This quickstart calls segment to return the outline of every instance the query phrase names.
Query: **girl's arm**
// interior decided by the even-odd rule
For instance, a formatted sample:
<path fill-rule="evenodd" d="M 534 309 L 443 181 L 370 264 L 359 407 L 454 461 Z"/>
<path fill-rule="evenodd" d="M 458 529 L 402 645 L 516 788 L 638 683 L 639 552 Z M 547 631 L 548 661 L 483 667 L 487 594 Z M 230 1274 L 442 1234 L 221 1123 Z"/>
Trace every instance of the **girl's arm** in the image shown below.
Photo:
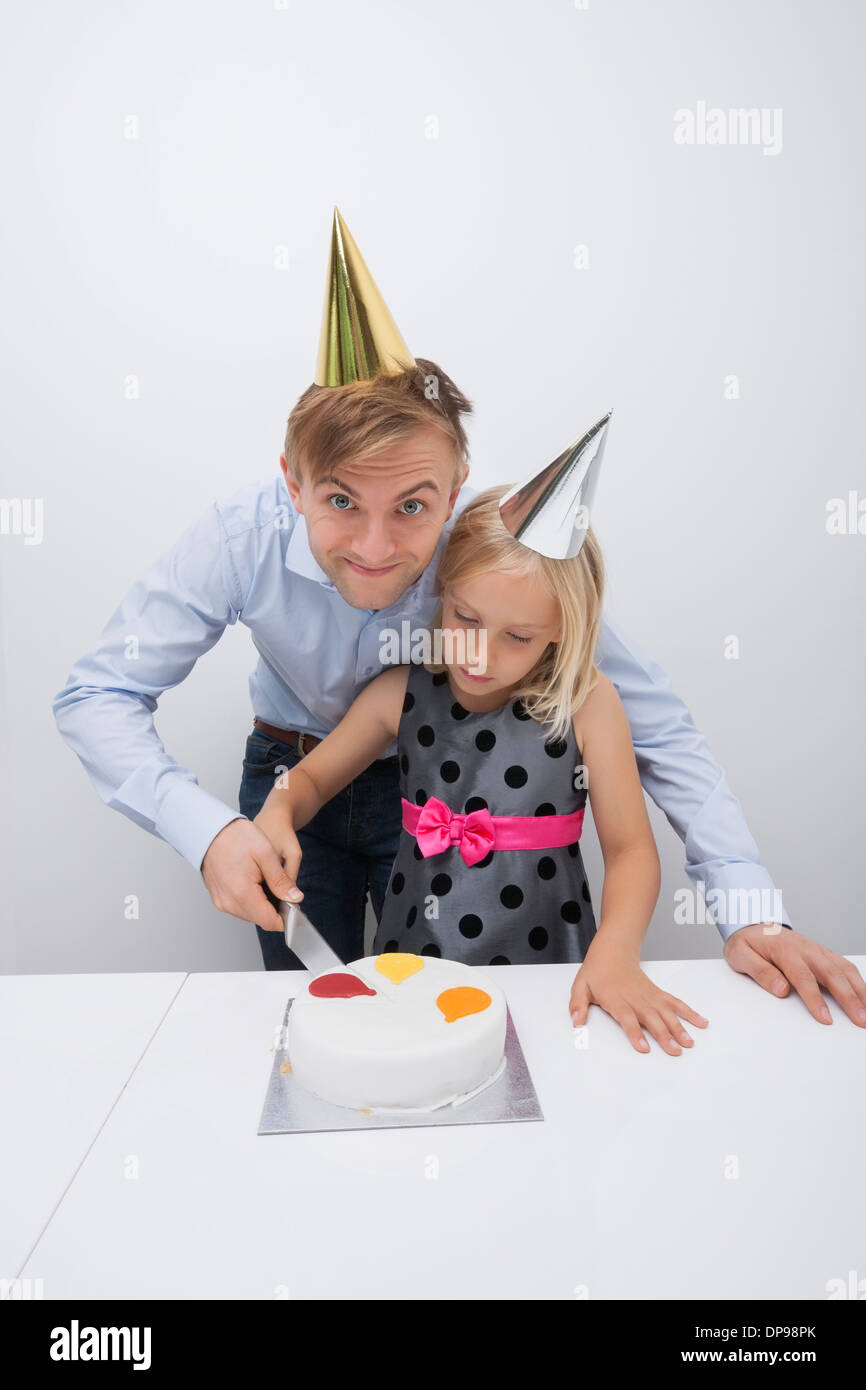
<path fill-rule="evenodd" d="M 288 773 L 288 787 L 276 787 L 269 795 L 261 814 L 268 824 L 273 817 L 286 821 L 296 830 L 306 824 L 321 807 L 378 758 L 396 737 L 410 669 L 407 664 L 388 669 L 365 686 L 335 729 Z"/>
<path fill-rule="evenodd" d="M 410 670 L 408 664 L 389 668 L 365 686 L 335 729 L 287 773 L 285 787 L 278 781 L 267 797 L 254 823 L 267 839 L 278 857 L 290 886 L 286 891 L 287 900 L 298 902 L 304 897 L 296 882 L 303 852 L 295 832 L 310 820 L 321 807 L 381 755 L 396 736 Z"/>
<path fill-rule="evenodd" d="M 586 771 L 586 783 L 593 816 L 604 859 L 605 873 L 598 934 L 637 961 L 660 889 L 659 859 L 647 813 L 634 753 L 630 727 L 617 691 L 609 679 L 599 672 L 597 683 L 574 717 L 575 734 Z"/>
<path fill-rule="evenodd" d="M 693 1040 L 682 1025 L 681 1018 L 703 1028 L 707 1021 L 686 1003 L 656 986 L 640 968 L 640 950 L 659 891 L 660 867 L 637 770 L 630 728 L 617 692 L 609 680 L 599 672 L 599 680 L 574 718 L 575 735 L 585 764 L 588 793 L 606 867 L 599 925 L 572 986 L 570 1008 L 574 1027 L 585 1025 L 590 1004 L 597 1004 L 620 1024 L 636 1051 L 650 1051 L 641 1027 L 645 1027 L 669 1055 L 681 1055 L 681 1045 L 692 1046 Z"/>

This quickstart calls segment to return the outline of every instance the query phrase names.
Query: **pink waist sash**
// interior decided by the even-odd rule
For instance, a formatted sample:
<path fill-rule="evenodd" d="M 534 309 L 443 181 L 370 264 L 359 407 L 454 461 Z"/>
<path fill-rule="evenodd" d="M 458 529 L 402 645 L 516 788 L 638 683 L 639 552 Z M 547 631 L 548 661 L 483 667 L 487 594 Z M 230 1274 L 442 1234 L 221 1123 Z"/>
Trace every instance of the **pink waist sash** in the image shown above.
<path fill-rule="evenodd" d="M 584 809 L 565 815 L 533 816 L 491 816 L 486 808 L 464 814 L 452 812 L 449 806 L 432 795 L 422 807 L 401 798 L 403 828 L 415 836 L 423 857 L 429 857 L 443 852 L 452 845 L 457 845 L 466 864 L 471 865 L 480 861 L 492 850 L 525 849 L 541 849 L 567 846 L 580 838 L 584 815 Z"/>

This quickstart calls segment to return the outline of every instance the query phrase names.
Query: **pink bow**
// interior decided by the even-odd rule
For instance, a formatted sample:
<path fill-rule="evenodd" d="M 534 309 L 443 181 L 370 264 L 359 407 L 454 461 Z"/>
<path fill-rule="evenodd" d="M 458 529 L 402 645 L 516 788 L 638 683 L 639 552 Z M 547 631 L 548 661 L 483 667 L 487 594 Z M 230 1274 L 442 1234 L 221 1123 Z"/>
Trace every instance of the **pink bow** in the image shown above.
<path fill-rule="evenodd" d="M 451 845 L 456 844 L 465 863 L 470 866 L 480 861 L 494 848 L 495 832 L 492 818 L 488 810 L 484 808 L 465 814 L 454 814 L 447 805 L 432 795 L 420 811 L 415 832 L 418 844 L 424 857 L 429 857 L 441 853 Z"/>

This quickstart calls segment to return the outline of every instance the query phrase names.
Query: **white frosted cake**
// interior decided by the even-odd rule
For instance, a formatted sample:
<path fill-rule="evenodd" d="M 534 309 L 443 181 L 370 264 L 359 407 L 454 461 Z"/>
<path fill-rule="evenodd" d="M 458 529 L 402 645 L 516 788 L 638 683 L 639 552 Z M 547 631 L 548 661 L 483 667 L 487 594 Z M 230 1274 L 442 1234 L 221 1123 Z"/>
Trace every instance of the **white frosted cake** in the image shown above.
<path fill-rule="evenodd" d="M 364 958 L 319 974 L 299 992 L 289 1011 L 286 1044 L 292 1074 L 307 1090 L 335 1104 L 368 1111 L 429 1110 L 468 1098 L 497 1078 L 505 1067 L 506 1002 L 502 990 L 474 967 L 445 959 L 395 952 Z"/>

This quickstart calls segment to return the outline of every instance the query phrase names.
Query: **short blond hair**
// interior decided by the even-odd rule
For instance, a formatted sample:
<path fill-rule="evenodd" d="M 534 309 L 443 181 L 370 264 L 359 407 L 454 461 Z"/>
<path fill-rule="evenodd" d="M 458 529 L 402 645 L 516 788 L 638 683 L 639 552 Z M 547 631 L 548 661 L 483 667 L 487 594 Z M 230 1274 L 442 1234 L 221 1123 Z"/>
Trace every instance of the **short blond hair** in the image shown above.
<path fill-rule="evenodd" d="M 547 741 L 566 739 L 573 716 L 595 685 L 599 674 L 593 660 L 600 623 L 605 581 L 602 552 L 591 527 L 577 556 L 572 559 L 550 559 L 535 552 L 510 535 L 501 518 L 498 502 L 511 485 L 505 484 L 486 489 L 468 503 L 456 519 L 437 572 L 441 589 L 462 579 L 497 573 L 540 576 L 547 584 L 559 604 L 563 635 L 558 643 L 550 643 L 513 696 L 522 699 L 527 713 L 539 723 L 552 725 Z M 431 627 L 442 627 L 441 599 Z M 444 671 L 444 663 L 424 663 L 428 671 Z"/>
<path fill-rule="evenodd" d="M 304 474 L 314 483 L 327 476 L 334 468 L 362 456 L 372 458 L 420 429 L 433 425 L 447 434 L 453 446 L 455 460 L 453 485 L 461 483 L 468 466 L 469 447 L 461 416 L 470 414 L 474 406 L 442 369 L 429 359 L 417 358 L 415 368 L 391 375 L 381 373 L 370 379 L 335 387 L 310 386 L 298 399 L 288 418 L 284 452 L 289 470 L 299 482 Z"/>

